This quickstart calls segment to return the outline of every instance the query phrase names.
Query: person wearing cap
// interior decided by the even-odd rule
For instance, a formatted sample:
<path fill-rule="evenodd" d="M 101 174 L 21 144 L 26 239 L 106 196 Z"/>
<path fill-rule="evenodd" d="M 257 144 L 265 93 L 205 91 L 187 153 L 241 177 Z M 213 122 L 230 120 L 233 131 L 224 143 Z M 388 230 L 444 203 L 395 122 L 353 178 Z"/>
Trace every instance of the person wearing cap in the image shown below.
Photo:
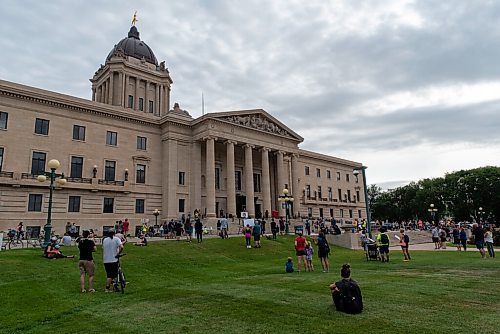
<path fill-rule="evenodd" d="M 55 237 L 52 237 L 50 241 L 51 241 L 47 246 L 44 252 L 44 256 L 47 258 L 51 259 L 64 258 L 74 258 L 74 256 L 66 256 L 60 251 L 60 247 L 57 243 L 57 237 L 53 236 Z"/>
<path fill-rule="evenodd" d="M 117 277 L 118 273 L 118 261 L 117 256 L 121 253 L 123 249 L 123 245 L 120 239 L 116 237 L 114 229 L 108 230 L 108 237 L 104 238 L 102 243 L 103 251 L 103 261 L 106 273 L 106 288 L 105 292 L 112 292 L 111 285 L 112 281 Z"/>

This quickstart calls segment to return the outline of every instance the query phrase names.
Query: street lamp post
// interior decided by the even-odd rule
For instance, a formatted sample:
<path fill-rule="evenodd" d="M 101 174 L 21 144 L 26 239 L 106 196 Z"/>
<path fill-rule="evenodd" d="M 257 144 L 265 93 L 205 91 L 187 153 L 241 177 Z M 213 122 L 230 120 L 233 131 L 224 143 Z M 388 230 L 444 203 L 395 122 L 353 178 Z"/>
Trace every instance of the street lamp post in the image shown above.
<path fill-rule="evenodd" d="M 285 224 L 286 230 L 288 233 L 288 228 L 289 206 L 294 200 L 294 198 L 292 196 L 288 195 L 289 192 L 287 188 L 283 189 L 282 194 L 278 196 L 278 201 L 283 202 L 285 205 Z"/>
<path fill-rule="evenodd" d="M 484 211 L 482 207 L 479 207 L 478 212 L 479 219 L 479 223 L 481 223 L 483 221 L 482 217 L 484 213 Z"/>
<path fill-rule="evenodd" d="M 353 173 L 357 178 L 361 169 L 363 179 L 364 191 L 365 202 L 367 219 L 367 231 L 370 238 L 372 238 L 371 223 L 371 216 L 368 197 L 368 191 L 365 170 L 368 168 L 365 166 L 361 166 L 361 167 L 353 169 Z"/>
<path fill-rule="evenodd" d="M 158 225 L 158 217 L 160 213 L 161 212 L 157 209 L 154 209 L 153 214 L 155 217 L 155 225 Z"/>
<path fill-rule="evenodd" d="M 432 219 L 432 223 L 434 226 L 434 219 L 435 215 L 438 210 L 433 206 L 435 205 L 431 203 L 428 210 L 430 212 Z"/>
<path fill-rule="evenodd" d="M 62 186 L 66 183 L 66 180 L 63 173 L 57 175 L 56 170 L 60 167 L 60 163 L 57 159 L 53 159 L 48 162 L 48 166 L 50 170 L 50 172 L 45 171 L 41 174 L 36 177 L 39 182 L 45 182 L 48 178 L 50 179 L 49 194 L 48 212 L 46 225 L 44 227 L 45 234 L 44 239 L 44 247 L 50 243 L 52 225 L 51 222 L 52 200 L 53 198 L 54 182 L 59 177 L 58 184 Z"/>

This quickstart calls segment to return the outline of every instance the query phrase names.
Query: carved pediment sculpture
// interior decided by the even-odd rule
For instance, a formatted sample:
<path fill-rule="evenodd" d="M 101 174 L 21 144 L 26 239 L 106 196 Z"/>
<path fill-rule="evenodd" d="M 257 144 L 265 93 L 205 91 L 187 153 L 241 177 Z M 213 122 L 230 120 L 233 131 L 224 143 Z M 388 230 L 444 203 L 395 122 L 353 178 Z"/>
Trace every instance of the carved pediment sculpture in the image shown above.
<path fill-rule="evenodd" d="M 252 114 L 253 115 L 229 116 L 223 119 L 232 123 L 249 127 L 268 132 L 285 136 L 289 136 L 288 132 L 267 118 L 262 115 Z"/>

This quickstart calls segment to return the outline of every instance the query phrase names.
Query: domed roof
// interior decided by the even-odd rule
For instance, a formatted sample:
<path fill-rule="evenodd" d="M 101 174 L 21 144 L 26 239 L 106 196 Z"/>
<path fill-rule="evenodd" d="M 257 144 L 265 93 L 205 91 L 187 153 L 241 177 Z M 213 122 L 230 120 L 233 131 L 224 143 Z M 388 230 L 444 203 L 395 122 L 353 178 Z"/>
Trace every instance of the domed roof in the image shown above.
<path fill-rule="evenodd" d="M 118 51 L 122 51 L 125 55 L 140 59 L 144 58 L 146 62 L 156 65 L 158 65 L 157 60 L 152 50 L 147 44 L 140 40 L 138 31 L 136 27 L 132 26 L 129 31 L 128 36 L 117 43 L 111 51 L 107 57 L 106 61 L 110 60 L 114 53 Z"/>

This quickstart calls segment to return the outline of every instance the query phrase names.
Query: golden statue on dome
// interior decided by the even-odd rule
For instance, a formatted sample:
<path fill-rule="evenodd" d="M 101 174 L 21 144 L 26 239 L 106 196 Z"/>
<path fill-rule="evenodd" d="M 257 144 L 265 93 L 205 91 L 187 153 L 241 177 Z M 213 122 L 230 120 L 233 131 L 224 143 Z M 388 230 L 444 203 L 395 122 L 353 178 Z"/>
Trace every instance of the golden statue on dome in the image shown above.
<path fill-rule="evenodd" d="M 135 26 L 137 21 L 138 21 L 137 16 L 137 12 L 136 10 L 133 16 L 132 23 L 131 21 L 132 26 Z"/>

